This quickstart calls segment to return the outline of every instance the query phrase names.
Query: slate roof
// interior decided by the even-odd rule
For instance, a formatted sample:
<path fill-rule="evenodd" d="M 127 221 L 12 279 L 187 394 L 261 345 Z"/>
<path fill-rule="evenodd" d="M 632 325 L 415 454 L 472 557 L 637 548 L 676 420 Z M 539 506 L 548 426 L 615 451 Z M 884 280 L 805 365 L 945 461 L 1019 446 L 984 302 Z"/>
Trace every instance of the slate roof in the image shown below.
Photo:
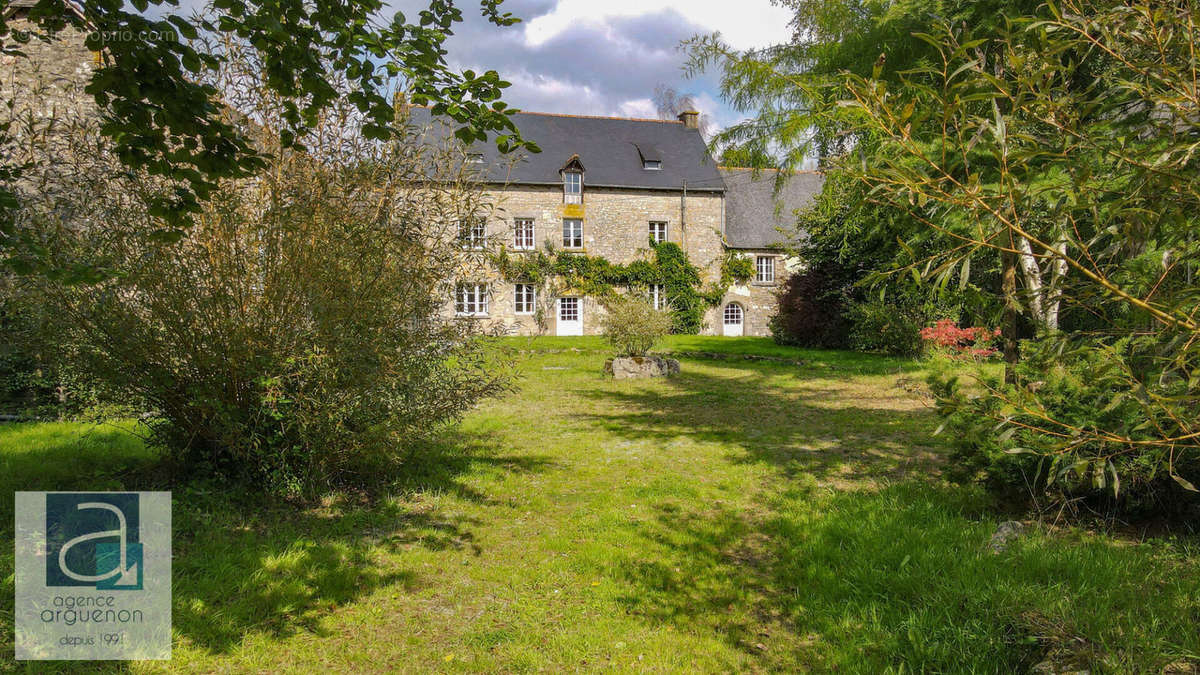
<path fill-rule="evenodd" d="M 725 181 L 726 239 L 730 248 L 760 249 L 773 247 L 787 240 L 787 233 L 795 233 L 797 212 L 811 206 L 823 187 L 824 175 L 817 172 L 796 172 L 783 183 L 778 194 L 774 192 L 777 173 L 771 170 L 761 170 L 755 177 L 753 169 L 721 167 L 720 171 Z"/>
<path fill-rule="evenodd" d="M 719 192 L 725 189 L 721 174 L 709 154 L 704 140 L 698 130 L 688 128 L 679 121 L 667 121 L 522 112 L 513 114 L 513 120 L 524 138 L 534 141 L 542 149 L 538 154 L 525 153 L 517 157 L 501 155 L 493 143 L 476 143 L 469 152 L 482 154 L 484 177 L 487 182 L 541 185 L 562 185 L 560 170 L 576 154 L 585 170 L 584 187 L 609 187 L 672 190 L 681 190 L 685 184 L 689 191 Z M 453 130 L 444 122 L 433 120 L 429 108 L 413 107 L 410 111 L 410 123 L 439 138 L 446 138 Z M 643 159 L 661 161 L 661 170 L 648 170 L 643 168 Z"/>
<path fill-rule="evenodd" d="M 33 8 L 37 5 L 40 0 L 9 0 L 6 7 L 1 10 L 6 18 L 18 16 L 24 16 Z M 67 0 L 65 7 L 81 19 L 85 19 L 83 12 L 75 0 Z"/>

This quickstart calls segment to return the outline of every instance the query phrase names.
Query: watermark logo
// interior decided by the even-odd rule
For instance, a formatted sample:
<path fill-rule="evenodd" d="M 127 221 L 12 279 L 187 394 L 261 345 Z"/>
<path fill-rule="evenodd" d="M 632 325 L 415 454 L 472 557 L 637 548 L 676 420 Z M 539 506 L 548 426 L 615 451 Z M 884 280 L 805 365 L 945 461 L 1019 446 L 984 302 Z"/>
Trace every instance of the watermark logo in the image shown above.
<path fill-rule="evenodd" d="M 122 659 L 169 659 L 171 648 L 171 494 L 163 492 L 93 493 L 53 492 L 17 492 L 15 499 L 16 659 Z"/>
<path fill-rule="evenodd" d="M 51 493 L 46 495 L 46 529 L 47 535 L 46 586 L 82 586 L 105 590 L 143 590 L 142 546 L 139 540 L 139 496 L 135 493 L 110 493 L 92 494 L 70 493 Z"/>

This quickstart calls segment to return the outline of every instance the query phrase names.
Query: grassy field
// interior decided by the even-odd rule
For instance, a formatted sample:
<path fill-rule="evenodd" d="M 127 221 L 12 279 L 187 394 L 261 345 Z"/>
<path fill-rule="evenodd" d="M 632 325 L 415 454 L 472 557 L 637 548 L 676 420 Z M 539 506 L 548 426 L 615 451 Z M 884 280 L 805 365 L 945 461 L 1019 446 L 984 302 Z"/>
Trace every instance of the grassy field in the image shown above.
<path fill-rule="evenodd" d="M 1193 542 L 1119 539 L 1085 531 L 1039 528 L 1000 556 L 985 551 L 999 519 L 983 495 L 939 480 L 943 449 L 932 413 L 911 390 L 920 364 L 887 358 L 780 348 L 766 341 L 676 338 L 666 348 L 680 352 L 761 353 L 805 364 L 685 358 L 681 375 L 670 380 L 613 382 L 599 374 L 605 354 L 599 340 L 513 339 L 510 345 L 523 351 L 521 390 L 483 405 L 451 433 L 412 456 L 386 496 L 342 493 L 306 509 L 198 484 L 174 490 L 174 659 L 166 664 L 105 664 L 113 670 L 202 672 L 373 671 L 751 670 L 1019 672 L 1045 660 L 1103 671 L 1187 672 L 1200 661 L 1200 558 Z M 0 482 L 6 494 L 18 489 L 139 488 L 151 456 L 134 438 L 116 428 L 39 424 L 0 426 Z M 0 669 L 15 668 L 12 657 L 12 548 L 5 542 L 0 556 Z M 12 497 L 0 500 L 0 540 L 12 540 Z M 45 670 L 85 667 L 57 662 Z"/>

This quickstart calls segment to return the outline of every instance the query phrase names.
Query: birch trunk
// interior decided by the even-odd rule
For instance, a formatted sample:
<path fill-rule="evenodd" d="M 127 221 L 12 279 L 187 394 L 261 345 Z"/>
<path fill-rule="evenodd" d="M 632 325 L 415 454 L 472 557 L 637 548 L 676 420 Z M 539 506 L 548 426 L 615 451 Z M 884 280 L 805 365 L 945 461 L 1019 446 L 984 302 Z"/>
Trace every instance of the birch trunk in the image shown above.
<path fill-rule="evenodd" d="M 1062 292 L 1062 281 L 1066 274 L 1067 268 L 1065 260 L 1059 257 L 1045 261 L 1047 270 L 1043 270 L 1026 237 L 1017 237 L 1018 260 L 1026 290 L 1027 304 L 1031 317 L 1040 326 L 1049 331 L 1057 331 Z M 1054 244 L 1054 251 L 1065 254 L 1066 242 L 1061 240 Z M 1049 279 L 1043 277 L 1048 271 Z"/>

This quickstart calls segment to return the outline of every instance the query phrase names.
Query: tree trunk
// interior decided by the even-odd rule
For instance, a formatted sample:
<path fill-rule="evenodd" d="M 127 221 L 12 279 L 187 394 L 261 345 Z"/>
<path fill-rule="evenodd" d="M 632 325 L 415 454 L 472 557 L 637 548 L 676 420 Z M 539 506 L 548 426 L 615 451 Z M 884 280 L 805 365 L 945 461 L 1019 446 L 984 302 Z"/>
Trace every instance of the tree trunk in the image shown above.
<path fill-rule="evenodd" d="M 1065 259 L 1066 241 L 1055 242 L 1055 248 L 1063 257 L 1056 258 L 1051 265 L 1051 274 L 1046 293 L 1045 303 L 1046 319 L 1045 323 L 1047 331 L 1057 331 L 1059 324 L 1059 312 L 1063 290 L 1062 286 L 1069 267 Z"/>
<path fill-rule="evenodd" d="M 1003 251 L 1002 256 L 1003 274 L 1002 279 L 1002 290 L 1004 298 L 1004 311 L 1001 329 L 1003 342 L 1003 355 L 1005 363 L 1005 383 L 1014 384 L 1016 379 L 1014 367 L 1018 360 L 1017 345 L 1017 325 L 1018 307 L 1016 293 L 1017 255 L 1012 249 L 1014 244 L 1011 229 L 1009 235 L 1010 245 L 1009 250 Z"/>
<path fill-rule="evenodd" d="M 1016 237 L 1016 247 L 1020 252 L 1017 256 L 1024 282 L 1030 316 L 1041 329 L 1052 332 L 1058 330 L 1058 317 L 1062 294 L 1062 281 L 1067 271 L 1067 262 L 1061 257 L 1048 258 L 1046 263 L 1049 279 L 1043 280 L 1044 272 L 1035 255 L 1029 242 L 1025 237 Z M 1054 252 L 1065 254 L 1066 242 L 1061 240 L 1053 244 Z"/>
<path fill-rule="evenodd" d="M 1018 259 L 1024 280 L 1024 286 L 1027 296 L 1026 306 L 1028 307 L 1031 318 L 1038 324 L 1044 324 L 1046 318 L 1043 297 L 1042 271 L 1029 242 L 1025 237 L 1019 235 L 1016 239 L 1017 248 L 1020 252 Z"/>

